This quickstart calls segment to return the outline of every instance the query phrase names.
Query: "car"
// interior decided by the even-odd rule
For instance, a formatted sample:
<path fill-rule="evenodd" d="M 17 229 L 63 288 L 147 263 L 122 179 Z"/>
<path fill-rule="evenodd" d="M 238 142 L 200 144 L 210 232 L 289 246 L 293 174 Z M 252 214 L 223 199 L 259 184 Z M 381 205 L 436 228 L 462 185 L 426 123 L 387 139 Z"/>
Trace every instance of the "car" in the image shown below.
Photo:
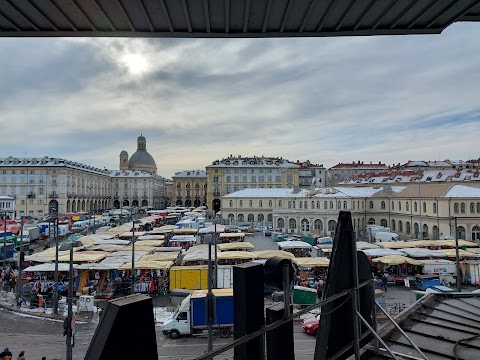
<path fill-rule="evenodd" d="M 247 225 L 239 225 L 238 228 L 239 231 L 244 232 L 248 231 L 249 230 L 249 226 Z"/>
<path fill-rule="evenodd" d="M 264 233 L 264 236 L 268 237 L 272 236 L 272 232 L 270 230 L 266 230 Z"/>
<path fill-rule="evenodd" d="M 313 317 L 306 319 L 302 322 L 302 327 L 303 331 L 307 334 L 316 336 L 319 326 L 320 315 L 318 315 Z"/>

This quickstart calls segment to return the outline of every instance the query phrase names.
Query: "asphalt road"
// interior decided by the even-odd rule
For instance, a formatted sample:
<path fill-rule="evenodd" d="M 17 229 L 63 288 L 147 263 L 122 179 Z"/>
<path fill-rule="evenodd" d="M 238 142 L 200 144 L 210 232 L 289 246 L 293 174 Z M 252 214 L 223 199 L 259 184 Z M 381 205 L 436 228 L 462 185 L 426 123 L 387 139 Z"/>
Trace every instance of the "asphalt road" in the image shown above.
<path fill-rule="evenodd" d="M 43 355 L 49 360 L 55 360 L 65 359 L 65 339 L 62 334 L 63 330 L 63 325 L 61 321 L 54 321 L 47 319 L 20 315 L 0 308 L 0 348 L 9 347 L 15 356 L 23 349 L 26 353 L 27 359 L 40 359 Z M 159 359 L 184 360 L 194 359 L 199 356 L 203 355 L 207 348 L 207 336 L 186 336 L 176 340 L 172 340 L 164 336 L 161 332 L 161 328 L 157 326 L 157 342 Z M 79 360 L 84 358 L 96 327 L 96 323 L 87 322 L 76 324 L 76 344 L 73 350 L 73 358 Z M 296 359 L 303 360 L 312 359 L 315 345 L 315 338 L 302 333 L 301 324 L 294 323 L 294 334 Z M 214 341 L 214 347 L 225 345 L 234 340 L 232 336 L 227 340 L 217 337 Z M 233 359 L 233 350 L 230 350 L 215 358 L 219 359 Z"/>

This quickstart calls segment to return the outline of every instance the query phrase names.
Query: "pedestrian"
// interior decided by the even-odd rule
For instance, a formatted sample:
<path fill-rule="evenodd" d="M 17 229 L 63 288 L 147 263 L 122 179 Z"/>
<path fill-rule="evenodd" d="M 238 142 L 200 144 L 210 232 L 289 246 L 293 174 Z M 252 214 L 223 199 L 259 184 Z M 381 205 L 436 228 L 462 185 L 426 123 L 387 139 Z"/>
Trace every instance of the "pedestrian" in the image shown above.
<path fill-rule="evenodd" d="M 25 357 L 25 352 L 23 351 L 21 351 L 17 358 L 17 360 L 23 360 L 27 359 Z"/>
<path fill-rule="evenodd" d="M 382 289 L 386 292 L 387 292 L 388 278 L 386 273 L 384 273 L 382 279 Z"/>
<path fill-rule="evenodd" d="M 319 280 L 317 286 L 317 296 L 318 300 L 321 300 L 323 297 L 323 280 Z"/>
<path fill-rule="evenodd" d="M 0 354 L 0 359 L 3 360 L 12 360 L 12 356 L 13 356 L 11 352 L 10 353 L 9 348 L 5 348 L 3 352 L 1 353 Z"/>

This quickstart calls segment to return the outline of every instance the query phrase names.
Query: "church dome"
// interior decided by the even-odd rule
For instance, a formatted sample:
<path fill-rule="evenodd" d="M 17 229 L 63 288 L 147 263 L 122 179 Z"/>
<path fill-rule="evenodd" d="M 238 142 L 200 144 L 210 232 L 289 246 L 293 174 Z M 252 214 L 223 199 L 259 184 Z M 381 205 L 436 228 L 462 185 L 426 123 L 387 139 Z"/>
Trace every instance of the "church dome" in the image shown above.
<path fill-rule="evenodd" d="M 128 155 L 128 154 L 126 150 L 122 150 L 120 154 L 123 155 Z"/>
<path fill-rule="evenodd" d="M 129 162 L 129 166 L 132 170 L 139 167 L 143 167 L 147 166 L 156 168 L 156 164 L 155 161 L 151 155 L 145 150 L 138 150 L 130 157 Z"/>

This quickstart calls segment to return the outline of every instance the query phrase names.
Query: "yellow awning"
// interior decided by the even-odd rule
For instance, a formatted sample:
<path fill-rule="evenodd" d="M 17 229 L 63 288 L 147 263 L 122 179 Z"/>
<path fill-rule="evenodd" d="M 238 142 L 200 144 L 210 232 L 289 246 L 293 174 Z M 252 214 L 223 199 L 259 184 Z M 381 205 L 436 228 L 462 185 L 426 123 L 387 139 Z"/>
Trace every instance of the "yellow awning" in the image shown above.
<path fill-rule="evenodd" d="M 220 233 L 219 236 L 221 238 L 241 238 L 245 237 L 245 234 L 243 233 Z"/>
<path fill-rule="evenodd" d="M 148 235 L 143 235 L 138 237 L 137 239 L 138 241 L 145 240 L 164 240 L 165 236 L 163 235 L 155 235 L 150 234 Z"/>
<path fill-rule="evenodd" d="M 390 256 L 385 256 L 373 259 L 372 262 L 380 262 L 384 264 L 393 265 L 398 265 L 406 263 L 413 265 L 422 265 L 422 262 L 417 260 L 412 259 L 407 257 L 396 255 L 388 255 Z"/>
<path fill-rule="evenodd" d="M 249 242 L 233 242 L 231 243 L 223 243 L 216 245 L 218 246 L 218 250 L 222 251 L 226 251 L 238 249 L 248 250 L 250 249 L 254 249 L 254 246 Z"/>
<path fill-rule="evenodd" d="M 141 259 L 143 261 L 175 261 L 178 257 L 178 253 L 174 252 L 166 252 L 164 253 L 148 254 L 143 256 Z"/>
<path fill-rule="evenodd" d="M 297 266 L 302 267 L 328 267 L 330 262 L 329 258 L 323 257 L 306 257 L 304 258 L 296 258 L 292 259 L 292 263 L 293 261 Z"/>
<path fill-rule="evenodd" d="M 135 269 L 161 269 L 163 270 L 171 268 L 173 264 L 173 261 L 145 261 L 141 260 L 137 262 L 135 262 Z M 123 265 L 118 269 L 122 270 L 127 270 L 131 269 L 131 262 Z"/>
<path fill-rule="evenodd" d="M 243 251 L 222 251 L 224 252 L 219 252 L 217 255 L 218 259 L 224 259 L 222 260 L 229 259 L 254 259 L 258 256 L 253 252 Z"/>
<path fill-rule="evenodd" d="M 263 250 L 261 251 L 255 251 L 254 253 L 257 257 L 259 259 L 268 259 L 270 258 L 277 257 L 285 259 L 292 259 L 296 257 L 291 253 L 286 251 L 276 250 Z"/>
<path fill-rule="evenodd" d="M 161 247 L 164 245 L 165 241 L 163 240 L 143 240 L 138 239 L 135 243 L 136 248 L 138 246 L 146 247 L 145 246 L 157 247 Z"/>
<path fill-rule="evenodd" d="M 461 249 L 459 249 L 459 257 L 480 257 L 480 255 L 472 252 Z M 456 250 L 454 249 L 440 249 L 439 251 L 445 254 L 449 257 L 456 257 Z"/>
<path fill-rule="evenodd" d="M 182 228 L 175 228 L 174 230 L 173 228 L 173 233 L 176 234 L 196 234 L 198 231 L 198 229 Z"/>
<path fill-rule="evenodd" d="M 103 260 L 106 256 L 110 254 L 109 252 L 101 251 L 80 251 L 78 252 L 74 252 L 73 255 L 73 261 L 76 262 L 97 262 Z M 69 254 L 65 254 L 58 258 L 59 262 L 69 262 L 70 260 L 70 256 Z"/>

